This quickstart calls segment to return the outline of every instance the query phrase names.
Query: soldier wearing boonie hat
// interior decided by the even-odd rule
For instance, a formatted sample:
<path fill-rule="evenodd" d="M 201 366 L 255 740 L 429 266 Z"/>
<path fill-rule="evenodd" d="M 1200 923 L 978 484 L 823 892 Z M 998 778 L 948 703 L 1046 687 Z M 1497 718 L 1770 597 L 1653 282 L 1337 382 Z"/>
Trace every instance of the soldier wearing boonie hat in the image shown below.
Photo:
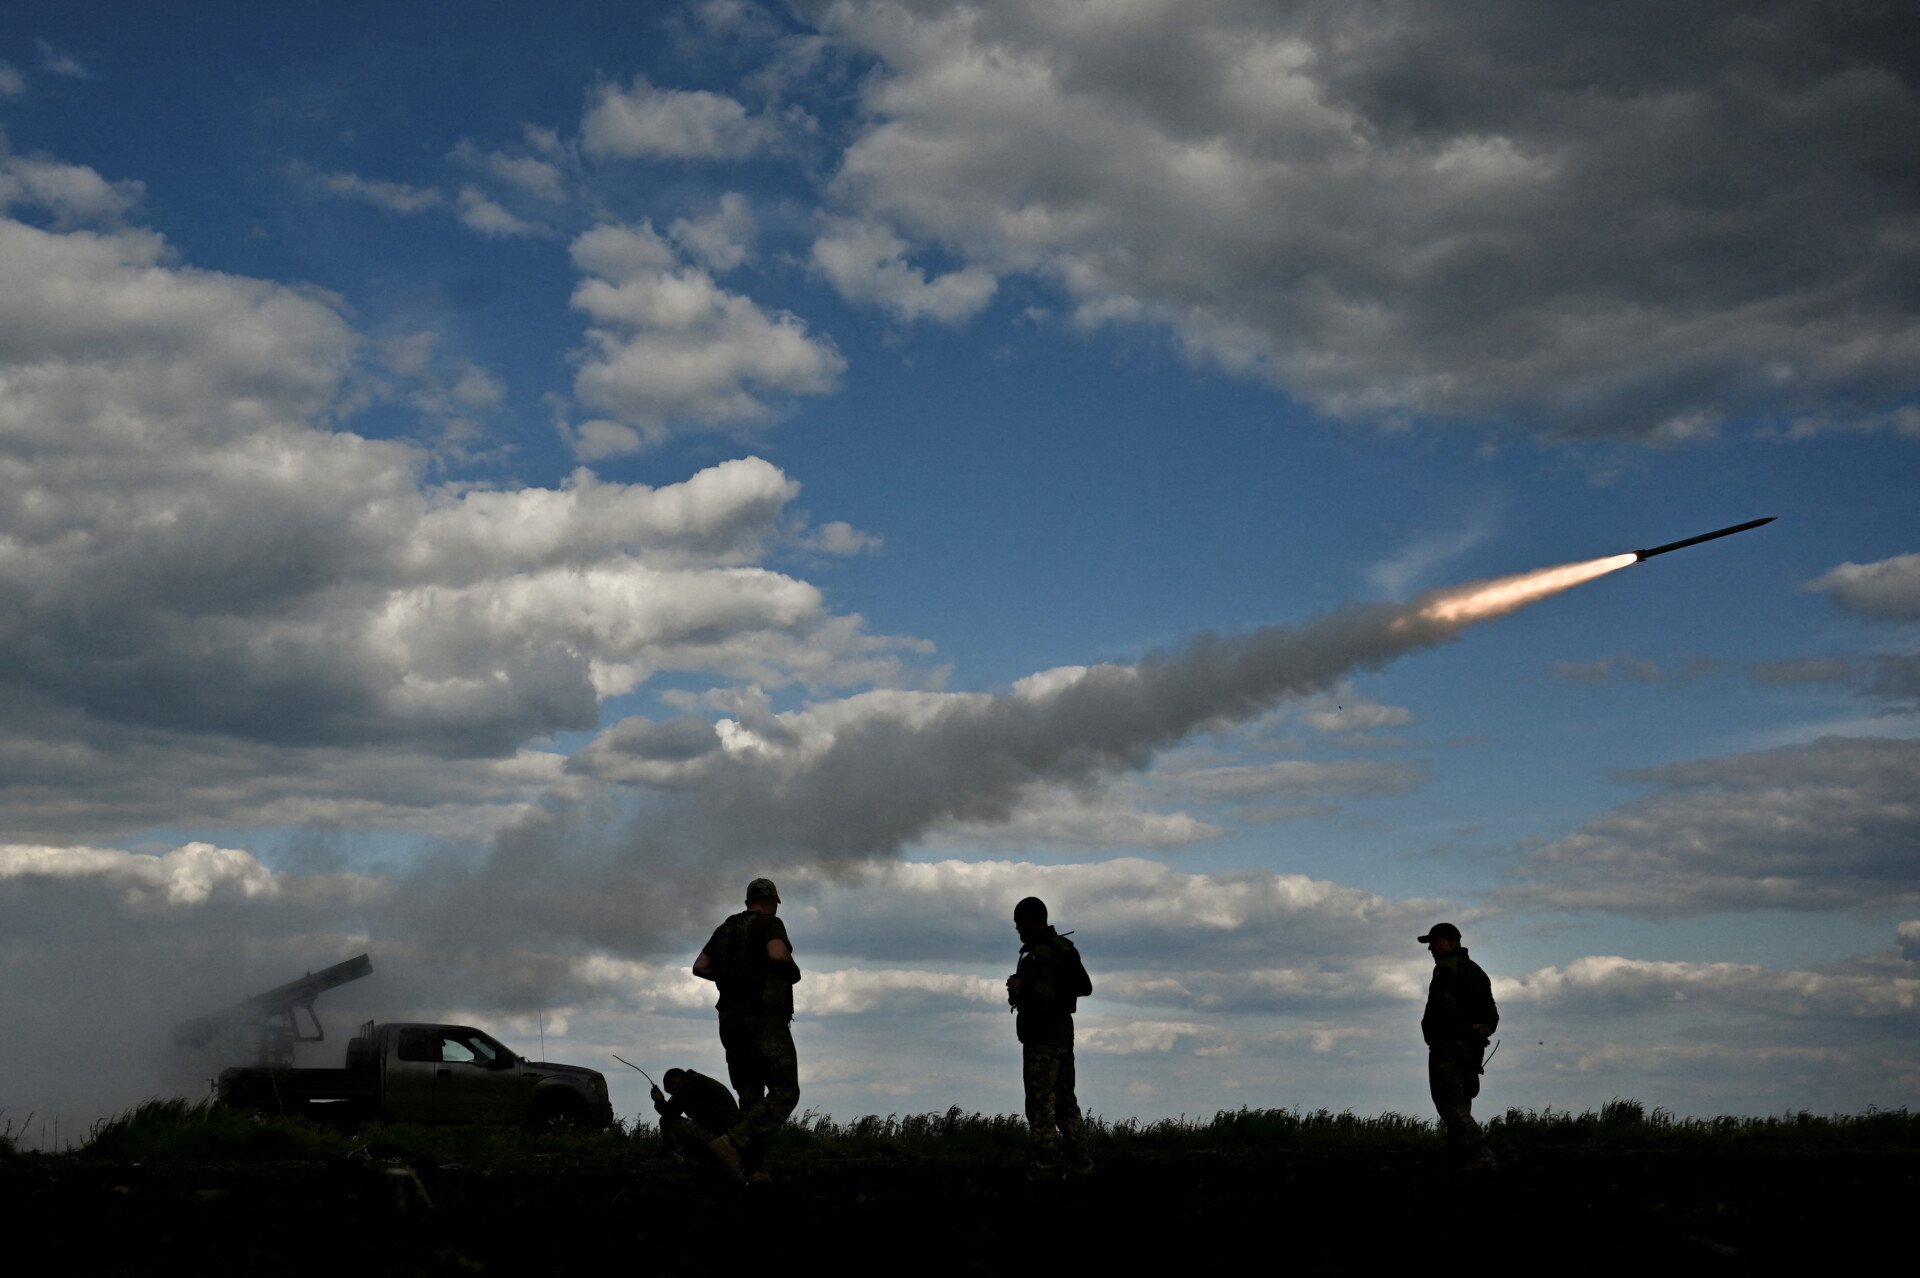
<path fill-rule="evenodd" d="M 692 965 L 695 976 L 717 983 L 719 1030 L 732 1084 L 740 1099 L 739 1120 L 707 1146 L 715 1158 L 735 1177 L 757 1182 L 769 1179 L 763 1167 L 768 1139 L 793 1111 L 798 1101 L 797 1061 L 790 1028 L 793 1011 L 792 986 L 802 978 L 784 924 L 776 917 L 781 900 L 773 880 L 757 877 L 746 886 L 745 909 L 725 919 L 714 932 Z"/>

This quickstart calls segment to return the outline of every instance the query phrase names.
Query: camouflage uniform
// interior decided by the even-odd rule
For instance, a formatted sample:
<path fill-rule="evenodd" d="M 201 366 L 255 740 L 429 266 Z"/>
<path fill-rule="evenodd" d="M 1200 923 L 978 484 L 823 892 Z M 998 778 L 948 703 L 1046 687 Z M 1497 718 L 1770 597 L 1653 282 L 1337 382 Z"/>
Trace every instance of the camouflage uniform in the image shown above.
<path fill-rule="evenodd" d="M 667 1146 L 690 1161 L 699 1161 L 706 1147 L 718 1134 L 731 1128 L 739 1119 L 739 1107 L 725 1085 L 715 1079 L 691 1070 L 681 1070 L 680 1086 L 665 1100 L 655 1102 L 662 1137 Z"/>
<path fill-rule="evenodd" d="M 716 929 L 704 949 L 714 964 L 720 995 L 717 1006 L 721 1042 L 725 1050 L 730 1082 L 739 1096 L 741 1113 L 725 1134 L 741 1155 L 748 1171 L 758 1170 L 764 1161 L 767 1138 L 792 1113 L 798 1102 L 797 1058 L 789 1026 L 793 1015 L 792 979 L 766 956 L 767 942 L 777 939 L 790 944 L 784 924 L 776 916 L 746 909 L 729 917 Z"/>
<path fill-rule="evenodd" d="M 1471 1114 L 1471 1102 L 1479 1094 L 1485 1038 L 1470 1028 L 1476 1024 L 1497 1028 L 1499 1016 L 1487 974 L 1471 960 L 1465 947 L 1459 947 L 1444 957 L 1436 958 L 1421 1027 L 1429 1052 L 1428 1066 L 1430 1093 L 1445 1131 L 1450 1154 L 1460 1161 L 1491 1161 L 1491 1155 L 1480 1126 Z"/>
<path fill-rule="evenodd" d="M 1076 1095 L 1073 1016 L 1084 972 L 1072 942 L 1049 926 L 1044 934 L 1022 945 L 1016 974 L 1021 988 L 1010 997 L 1016 1012 L 1016 1033 L 1021 1044 L 1026 1116 L 1036 1144 L 1035 1168 L 1052 1171 L 1062 1165 L 1084 1167 L 1087 1161 L 1082 1142 L 1083 1127 Z"/>

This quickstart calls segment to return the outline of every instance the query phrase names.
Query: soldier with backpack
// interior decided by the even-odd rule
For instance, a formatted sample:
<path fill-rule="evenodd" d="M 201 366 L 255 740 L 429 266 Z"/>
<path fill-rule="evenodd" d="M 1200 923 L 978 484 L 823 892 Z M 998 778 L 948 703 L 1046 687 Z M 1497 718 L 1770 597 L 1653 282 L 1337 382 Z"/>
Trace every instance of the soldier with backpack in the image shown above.
<path fill-rule="evenodd" d="M 1009 1002 L 1016 1015 L 1016 1034 L 1021 1044 L 1027 1118 L 1036 1144 L 1033 1171 L 1040 1175 L 1058 1175 L 1062 1170 L 1085 1171 L 1091 1166 L 1083 1147 L 1081 1114 L 1075 1093 L 1074 1033 L 1072 1017 L 1079 998 L 1091 995 L 1091 982 L 1075 945 L 1049 925 L 1047 906 L 1037 897 L 1027 897 L 1015 906 L 1014 922 L 1022 944 L 1017 970 L 1007 981 Z"/>
<path fill-rule="evenodd" d="M 719 1031 L 731 1082 L 740 1099 L 740 1118 L 707 1147 L 733 1177 L 758 1182 L 768 1179 L 764 1169 L 767 1141 L 798 1103 L 797 1061 L 790 1026 L 794 1010 L 792 988 L 801 978 L 784 925 L 777 917 L 780 898 L 772 880 L 758 877 L 747 886 L 744 909 L 722 921 L 694 962 L 693 974 L 718 984 Z"/>

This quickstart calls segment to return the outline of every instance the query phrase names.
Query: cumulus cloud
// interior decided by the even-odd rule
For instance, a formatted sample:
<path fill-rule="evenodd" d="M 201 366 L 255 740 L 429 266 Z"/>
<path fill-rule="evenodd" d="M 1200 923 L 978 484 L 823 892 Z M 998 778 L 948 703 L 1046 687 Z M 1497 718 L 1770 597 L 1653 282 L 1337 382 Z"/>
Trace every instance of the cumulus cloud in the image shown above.
<path fill-rule="evenodd" d="M 860 863 L 836 868 L 795 865 L 779 879 L 792 929 L 817 952 L 858 953 L 877 960 L 956 961 L 996 954 L 1014 935 L 1010 921 L 1016 901 L 1035 894 L 1048 902 L 1055 926 L 1069 932 L 1103 973 L 1136 973 L 1124 994 L 1098 986 L 1099 998 L 1112 993 L 1136 1001 L 1159 998 L 1195 1006 L 1218 1001 L 1211 986 L 1226 968 L 1240 988 L 1259 983 L 1270 990 L 1291 981 L 1303 987 L 1320 978 L 1277 978 L 1273 970 L 1332 971 L 1370 962 L 1385 944 L 1401 952 L 1444 902 L 1399 899 L 1301 874 L 1260 871 L 1188 872 L 1140 856 L 1053 864 L 995 859 Z M 1371 986 L 1376 974 L 1370 968 L 1358 983 Z M 1474 911 L 1454 910 L 1470 923 Z"/>
<path fill-rule="evenodd" d="M 814 8 L 829 36 L 879 64 L 864 86 L 865 123 L 844 156 L 834 189 L 843 207 L 994 274 L 1028 271 L 1057 281 L 1083 321 L 1164 324 L 1195 357 L 1272 382 L 1337 417 L 1397 422 L 1412 416 L 1525 419 L 1547 435 L 1608 435 L 1664 443 L 1710 435 L 1719 418 L 1745 412 L 1793 414 L 1840 393 L 1854 414 L 1877 414 L 1912 389 L 1920 326 L 1896 281 L 1910 276 L 1919 237 L 1898 148 L 1916 109 L 1893 11 L 1867 7 L 1836 14 L 1782 2 L 1700 16 L 1633 7 L 1586 14 L 1572 29 L 1551 6 L 1271 5 L 1185 0 L 1091 7 L 1064 0 L 984 0 L 948 6 L 849 0 Z"/>
<path fill-rule="evenodd" d="M 813 262 L 842 298 L 879 307 L 908 322 L 925 318 L 952 326 L 975 316 L 990 303 L 998 285 L 993 273 L 970 265 L 929 280 L 923 270 L 906 262 L 907 243 L 883 224 L 849 219 L 835 219 L 812 246 Z"/>
<path fill-rule="evenodd" d="M 566 156 L 557 140 L 529 127 L 526 138 L 527 145 L 546 154 L 531 154 L 502 150 L 484 150 L 469 140 L 464 140 L 451 152 L 451 158 L 539 200 L 550 203 L 563 203 L 568 197 L 567 172 L 557 160 Z"/>
<path fill-rule="evenodd" d="M 1566 1006 L 1593 1014 L 1606 1005 L 1640 1008 L 1689 1001 L 1709 1001 L 1720 1007 L 1760 1011 L 1791 1018 L 1908 1018 L 1920 1005 L 1920 977 L 1846 974 L 1772 969 L 1753 964 L 1634 960 L 1615 955 L 1578 958 L 1562 967 L 1542 968 L 1518 978 L 1495 978 L 1494 993 L 1503 1008 L 1521 1005 Z"/>
<path fill-rule="evenodd" d="M 1281 760 L 1260 764 L 1226 765 L 1189 770 L 1179 775 L 1179 783 L 1205 794 L 1236 798 L 1274 797 L 1315 798 L 1362 795 L 1387 795 L 1403 793 L 1423 785 L 1430 777 L 1422 765 L 1398 762 Z"/>
<path fill-rule="evenodd" d="M 351 172 L 337 171 L 310 173 L 297 165 L 294 170 L 297 175 L 308 178 L 327 193 L 364 202 L 397 214 L 409 215 L 444 206 L 446 200 L 439 191 L 394 181 L 368 178 Z"/>
<path fill-rule="evenodd" d="M 4 135 L 0 135 L 0 212 L 12 205 L 34 205 L 52 214 L 60 228 L 92 224 L 116 225 L 134 210 L 144 196 L 144 185 L 136 181 L 108 181 L 92 168 L 51 160 L 13 155 L 6 151 Z"/>
<path fill-rule="evenodd" d="M 518 217 L 502 205 L 487 196 L 474 186 L 462 186 L 457 198 L 458 216 L 462 224 L 488 238 L 516 238 L 542 236 L 550 233 L 544 226 Z"/>
<path fill-rule="evenodd" d="M 731 270 L 742 264 L 751 256 L 756 224 L 746 198 L 735 191 L 723 194 L 710 212 L 699 217 L 678 219 L 669 226 L 668 236 L 686 251 L 719 273 Z"/>
<path fill-rule="evenodd" d="M 1407 707 L 1387 705 L 1364 696 L 1347 687 L 1334 693 L 1323 694 L 1303 707 L 1299 719 L 1317 732 L 1347 738 L 1355 738 L 1379 728 L 1409 726 L 1416 720 L 1413 712 Z"/>
<path fill-rule="evenodd" d="M 1844 608 L 1868 619 L 1902 621 L 1920 619 L 1920 554 L 1906 554 L 1866 564 L 1843 563 L 1805 585 L 1807 589 L 1830 594 Z"/>
<path fill-rule="evenodd" d="M 1656 916 L 1767 908 L 1797 910 L 1879 908 L 1920 901 L 1920 870 L 1913 853 L 1920 843 L 1920 740 L 1828 737 L 1810 744 L 1660 767 L 1628 774 L 1628 779 L 1657 786 L 1656 792 L 1595 819 L 1578 832 L 1534 851 L 1521 864 L 1522 885 L 1499 894 L 1509 903 L 1623 911 Z"/>
<path fill-rule="evenodd" d="M 1176 848 L 1219 837 L 1223 828 L 1185 812 L 1151 811 L 1138 806 L 1129 795 L 1081 788 L 1062 791 L 1048 790 L 1029 796 L 1003 819 L 983 822 L 955 822 L 940 830 L 941 839 L 974 848 L 1001 846 L 1038 846 L 1080 848 Z"/>
<path fill-rule="evenodd" d="M 575 290 L 572 304 L 592 319 L 574 390 L 581 404 L 651 438 L 681 426 L 712 427 L 769 420 L 782 397 L 832 391 L 845 364 L 829 340 L 811 335 L 803 321 L 788 312 L 766 312 L 747 297 L 721 289 L 707 271 L 683 263 L 668 243 L 647 224 L 636 227 L 603 224 L 579 236 L 572 244 L 573 261 L 587 277 Z M 600 449 L 612 442 L 604 431 L 591 441 Z"/>
<path fill-rule="evenodd" d="M 779 126 L 766 118 L 751 116 L 741 103 L 726 95 L 703 90 L 694 91 L 657 88 L 638 75 L 625 90 L 611 84 L 601 86 L 593 94 L 581 125 L 582 146 L 587 154 L 598 157 L 662 159 L 739 159 L 769 148 L 779 140 Z"/>
<path fill-rule="evenodd" d="M 0 219 L 0 472 L 11 498 L 0 510 L 1 741 L 34 763 L 47 790 L 12 789 L 36 828 L 84 826 L 80 756 L 124 757 L 101 746 L 99 724 L 140 731 L 141 750 L 194 757 L 215 736 L 288 750 L 361 747 L 464 758 L 512 758 L 533 736 L 596 725 L 598 703 L 668 669 L 781 685 L 885 678 L 916 645 L 868 636 L 857 619 L 833 615 L 813 585 L 754 563 L 781 535 L 797 485 L 759 458 L 733 460 L 660 488 L 605 483 L 583 470 L 555 489 L 427 485 L 418 448 L 316 425 L 337 402 L 360 343 L 335 308 L 312 293 L 175 264 L 163 239 L 145 231 L 63 232 Z M 488 410 L 503 393 L 497 378 L 471 366 L 428 384 L 433 352 L 414 342 L 384 354 L 448 415 Z M 342 760 L 310 788 L 289 754 L 276 754 L 289 773 L 282 795 L 253 773 L 232 797 L 236 811 L 297 811 L 301 797 L 350 809 Z M 196 814 L 213 805 L 207 787 L 186 786 L 181 803 Z M 152 812 L 160 793 L 135 786 L 125 811 Z M 500 791 L 522 802 L 525 777 Z"/>

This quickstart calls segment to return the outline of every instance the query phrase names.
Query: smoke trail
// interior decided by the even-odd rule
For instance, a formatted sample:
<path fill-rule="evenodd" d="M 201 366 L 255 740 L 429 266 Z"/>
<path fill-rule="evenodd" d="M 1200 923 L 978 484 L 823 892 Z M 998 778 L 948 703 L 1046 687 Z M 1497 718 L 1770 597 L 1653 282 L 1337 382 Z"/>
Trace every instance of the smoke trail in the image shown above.
<path fill-rule="evenodd" d="M 719 858 L 800 853 L 846 859 L 893 853 L 944 821 L 993 822 L 1007 819 L 1026 792 L 1035 786 L 1083 783 L 1104 774 L 1147 766 L 1155 752 L 1199 731 L 1250 720 L 1281 700 L 1321 691 L 1356 671 L 1380 667 L 1411 651 L 1447 642 L 1475 623 L 1510 613 L 1634 562 L 1629 554 L 1442 589 L 1404 605 L 1352 605 L 1295 626 L 1272 626 L 1229 638 L 1203 634 L 1176 651 L 1128 664 L 1046 672 L 1001 695 L 872 693 L 811 710 L 724 722 L 708 735 L 705 754 L 689 759 L 686 734 L 642 721 L 619 725 L 574 759 L 577 771 L 640 780 L 646 751 L 672 736 L 671 810 L 659 814 Z"/>

